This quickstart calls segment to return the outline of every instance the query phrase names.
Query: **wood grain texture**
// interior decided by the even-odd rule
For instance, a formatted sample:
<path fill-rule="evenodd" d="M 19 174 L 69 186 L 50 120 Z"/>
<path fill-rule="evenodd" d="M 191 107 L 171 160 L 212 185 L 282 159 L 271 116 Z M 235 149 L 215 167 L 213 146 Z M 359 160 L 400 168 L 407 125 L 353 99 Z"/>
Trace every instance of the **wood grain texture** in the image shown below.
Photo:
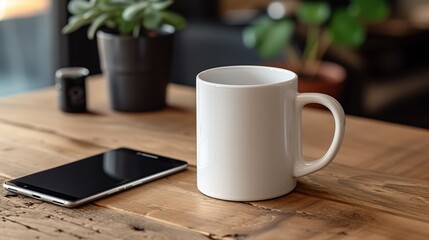
<path fill-rule="evenodd" d="M 186 229 L 161 223 L 133 214 L 120 211 L 111 210 L 91 205 L 87 205 L 78 209 L 68 209 L 60 207 L 37 200 L 10 193 L 0 188 L 0 239 L 10 240 L 15 239 L 196 239 L 208 239 L 208 237 Z M 6 178 L 0 177 L 2 183 Z"/>
<path fill-rule="evenodd" d="M 359 118 L 351 116 L 347 116 L 345 135 L 342 146 L 334 162 L 340 163 L 345 165 L 387 174 L 424 180 L 429 180 L 429 130 L 422 129 L 373 120 Z M 314 157 L 320 157 L 326 150 L 332 138 L 333 128 L 333 121 L 331 116 L 325 112 L 315 111 L 304 112 L 303 121 L 303 132 L 304 154 Z"/>
<path fill-rule="evenodd" d="M 66 114 L 59 111 L 57 105 L 57 94 L 54 89 L 43 90 L 16 96 L 12 98 L 0 99 L 0 122 L 48 132 L 54 132 L 72 139 L 99 144 L 109 147 L 128 146 L 154 152 L 163 153 L 168 156 L 186 159 L 192 165 L 196 164 L 195 127 L 195 90 L 191 88 L 175 85 L 170 86 L 169 91 L 175 94 L 169 94 L 169 108 L 161 111 L 148 113 L 120 113 L 109 110 L 105 82 L 98 78 L 89 81 L 89 109 L 93 112 L 86 114 Z M 429 131 L 405 126 L 348 116 L 344 141 L 335 162 L 372 171 L 405 177 L 429 180 Z M 304 154 L 311 158 L 317 158 L 324 154 L 332 138 L 333 126 L 332 117 L 326 111 L 306 110 L 303 115 L 303 142 Z"/>
<path fill-rule="evenodd" d="M 429 186 L 425 181 L 406 179 L 363 171 L 336 164 L 332 165 L 320 172 L 301 179 L 295 192 L 280 198 L 268 201 L 241 203 L 221 201 L 207 197 L 198 192 L 196 185 L 196 173 L 193 167 L 186 171 L 95 202 L 97 206 L 133 213 L 151 219 L 179 226 L 196 231 L 202 235 L 214 238 L 242 237 L 273 238 L 286 235 L 298 238 L 305 238 L 325 236 L 340 237 L 345 235 L 383 237 L 386 230 L 398 236 L 409 235 L 404 229 L 410 230 L 416 226 L 424 230 L 414 234 L 414 238 L 422 240 L 429 231 L 425 231 L 429 225 L 427 221 L 429 208 L 427 194 Z M 86 145 L 56 134 L 0 124 L 0 131 L 16 136 L 12 141 L 4 140 L 0 141 L 0 161 L 4 164 L 1 170 L 4 175 L 14 177 L 58 165 L 62 162 L 68 162 L 83 155 L 90 155 L 104 150 L 103 146 Z M 409 199 L 418 200 L 410 205 Z M 379 232 L 381 221 L 383 230 Z M 331 230 L 323 232 L 328 226 Z M 416 186 L 421 188 L 416 192 Z M 365 225 L 363 219 L 368 219 Z M 305 226 L 308 221 L 311 225 Z"/>
<path fill-rule="evenodd" d="M 104 94 L 97 94 L 97 92 L 105 93 L 105 87 L 102 81 L 95 81 L 88 86 L 90 95 L 89 104 L 90 113 L 82 114 L 69 114 L 59 111 L 57 105 L 57 95 L 53 88 L 47 91 L 38 91 L 27 94 L 0 100 L 0 122 L 25 128 L 46 132 L 51 132 L 78 141 L 83 141 L 106 146 L 112 148 L 123 146 L 128 146 L 151 152 L 162 153 L 167 156 L 185 159 L 194 164 L 196 155 L 195 142 L 195 102 L 194 95 L 189 95 L 189 89 L 177 86 L 177 100 L 166 109 L 161 111 L 142 114 L 134 113 L 120 113 L 109 110 L 108 100 Z"/>
<path fill-rule="evenodd" d="M 264 232 L 270 229 L 285 236 L 289 234 L 307 238 L 313 235 L 313 224 L 303 224 L 314 220 L 316 225 L 321 224 L 319 231 L 328 226 L 335 228 L 328 234 L 334 236 L 342 232 L 352 235 L 360 232 L 359 237 L 368 236 L 373 238 L 382 237 L 385 231 L 404 237 L 408 236 L 409 232 L 418 226 L 419 230 L 413 235 L 417 239 L 424 239 L 429 233 L 429 227 L 427 210 L 429 207 L 428 203 L 421 203 L 417 206 L 407 203 L 406 199 L 420 198 L 419 194 L 402 194 L 396 198 L 394 193 L 388 196 L 378 196 L 374 194 L 359 195 L 355 189 L 346 189 L 346 185 L 341 190 L 347 191 L 338 196 L 338 189 L 342 186 L 335 182 L 328 183 L 321 181 L 320 185 L 300 181 L 295 192 L 277 199 L 267 201 L 240 203 L 232 203 L 209 198 L 203 195 L 197 191 L 195 180 L 195 170 L 191 168 L 185 173 L 152 183 L 151 187 L 136 189 L 98 202 L 99 205 L 118 208 L 141 214 L 148 217 L 178 224 L 204 232 L 215 233 L 219 236 L 231 235 L 250 236 L 258 232 Z M 376 201 L 396 204 L 405 208 L 400 213 L 395 205 L 384 206 L 378 202 L 374 202 L 372 196 L 377 196 Z M 277 224 L 282 222 L 285 227 L 278 229 Z M 176 205 L 176 199 L 181 199 L 181 205 Z M 307 185 L 311 186 L 320 191 L 312 191 Z M 419 211 L 425 211 L 416 216 L 412 216 Z M 324 192 L 317 188 L 322 184 Z M 364 179 L 359 184 L 367 184 Z M 405 191 L 412 191 L 412 186 Z M 379 232 L 381 223 L 383 230 Z M 370 173 L 365 174 L 371 178 Z M 389 178 L 384 182 L 390 182 Z M 335 189 L 330 191 L 325 189 Z"/>
<path fill-rule="evenodd" d="M 75 216 L 85 215 L 86 208 L 91 207 L 104 211 L 132 215 L 136 217 L 161 223 L 166 227 L 177 226 L 186 232 L 213 239 L 286 239 L 343 239 L 426 239 L 429 234 L 429 131 L 425 130 L 352 117 L 348 117 L 344 143 L 335 162 L 323 170 L 300 179 L 296 191 L 283 197 L 267 201 L 255 202 L 228 202 L 209 198 L 198 192 L 196 185 L 195 160 L 195 94 L 194 89 L 170 85 L 169 108 L 158 112 L 133 114 L 113 112 L 108 108 L 104 82 L 100 80 L 91 80 L 89 86 L 91 114 L 64 114 L 57 110 L 55 90 L 51 89 L 0 100 L 0 176 L 11 178 L 58 165 L 114 147 L 125 146 L 187 160 L 192 166 L 186 171 L 95 202 L 96 206 L 88 206 Z M 308 110 L 303 113 L 303 134 L 304 152 L 307 156 L 315 158 L 323 154 L 332 139 L 332 120 L 329 114 L 322 111 Z M 21 211 L 19 207 L 10 211 Z"/>
<path fill-rule="evenodd" d="M 309 195 L 356 205 L 369 207 L 385 211 L 396 215 L 400 215 L 429 223 L 429 181 L 424 181 L 398 177 L 391 175 L 379 174 L 361 170 L 337 164 L 332 164 L 322 171 L 306 176 L 301 179 L 296 191 Z"/>

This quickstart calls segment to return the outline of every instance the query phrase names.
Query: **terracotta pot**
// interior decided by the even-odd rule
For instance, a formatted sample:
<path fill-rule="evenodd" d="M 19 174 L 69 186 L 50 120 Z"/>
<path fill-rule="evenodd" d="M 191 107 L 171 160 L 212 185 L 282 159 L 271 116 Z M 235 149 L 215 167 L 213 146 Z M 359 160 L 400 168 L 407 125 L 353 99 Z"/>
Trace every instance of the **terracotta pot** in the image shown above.
<path fill-rule="evenodd" d="M 314 77 L 310 78 L 302 75 L 293 67 L 284 62 L 275 62 L 268 65 L 275 67 L 284 68 L 296 72 L 298 75 L 298 92 L 315 92 L 327 94 L 335 98 L 341 102 L 344 90 L 344 84 L 346 77 L 346 70 L 341 65 L 331 62 L 325 62 L 320 63 L 318 71 Z"/>

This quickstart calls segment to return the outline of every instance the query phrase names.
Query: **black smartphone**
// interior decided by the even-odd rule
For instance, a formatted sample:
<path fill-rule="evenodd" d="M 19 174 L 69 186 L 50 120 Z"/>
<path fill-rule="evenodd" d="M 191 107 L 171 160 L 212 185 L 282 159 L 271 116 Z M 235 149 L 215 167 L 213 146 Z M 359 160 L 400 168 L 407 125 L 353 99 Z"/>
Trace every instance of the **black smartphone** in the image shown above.
<path fill-rule="evenodd" d="M 9 181 L 3 183 L 3 186 L 6 190 L 38 199 L 66 207 L 75 207 L 126 189 L 178 172 L 187 168 L 188 164 L 184 161 L 169 158 L 150 153 L 124 148 L 119 148 L 50 169 L 35 173 Z"/>

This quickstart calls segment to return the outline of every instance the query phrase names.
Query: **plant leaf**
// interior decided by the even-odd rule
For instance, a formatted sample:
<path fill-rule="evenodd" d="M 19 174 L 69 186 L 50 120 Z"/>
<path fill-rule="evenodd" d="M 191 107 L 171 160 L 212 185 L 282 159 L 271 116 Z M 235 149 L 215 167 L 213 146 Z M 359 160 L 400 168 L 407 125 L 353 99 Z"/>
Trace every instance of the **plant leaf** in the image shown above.
<path fill-rule="evenodd" d="M 93 39 L 95 35 L 95 34 L 98 29 L 110 16 L 110 15 L 106 13 L 99 16 L 93 21 L 88 30 L 87 35 L 89 39 Z"/>
<path fill-rule="evenodd" d="M 257 18 L 253 23 L 245 28 L 244 28 L 242 37 L 244 45 L 249 48 L 255 48 L 259 46 L 265 34 L 265 33 L 269 28 L 269 27 L 275 23 L 272 19 L 266 16 L 262 16 L 262 17 Z"/>
<path fill-rule="evenodd" d="M 313 25 L 319 25 L 323 23 L 329 18 L 330 14 L 330 9 L 329 5 L 325 2 L 302 2 L 299 6 L 298 8 L 297 15 L 299 21 L 306 24 Z"/>
<path fill-rule="evenodd" d="M 261 40 L 260 44 L 258 44 L 256 49 L 263 58 L 270 58 L 275 57 L 281 53 L 289 43 L 294 30 L 294 25 L 288 20 L 279 20 L 281 21 L 276 21 L 271 25 L 269 27 L 263 36 Z"/>
<path fill-rule="evenodd" d="M 119 32 L 123 35 L 127 35 L 131 33 L 134 29 L 136 25 L 140 26 L 140 23 L 138 22 L 133 22 L 135 21 L 129 22 L 131 21 L 125 21 L 124 19 L 120 18 L 118 18 L 116 22 L 118 27 Z"/>
<path fill-rule="evenodd" d="M 329 33 L 332 41 L 337 44 L 352 47 L 356 47 L 360 45 L 364 42 L 365 38 L 365 30 L 357 18 L 353 17 L 345 10 L 336 10 L 334 14 L 329 26 Z"/>
<path fill-rule="evenodd" d="M 153 30 L 158 29 L 161 22 L 162 18 L 161 14 L 157 11 L 153 11 L 143 17 L 145 18 L 143 20 L 143 25 L 146 29 Z"/>
<path fill-rule="evenodd" d="M 90 21 L 94 19 L 99 15 L 103 13 L 98 9 L 97 8 L 93 8 L 89 10 L 83 14 L 82 15 L 82 16 L 85 20 Z"/>
<path fill-rule="evenodd" d="M 97 29 L 104 25 L 117 30 L 121 35 L 139 35 L 139 33 L 144 27 L 148 30 L 157 30 L 166 27 L 177 29 L 183 28 L 186 24 L 185 19 L 177 13 L 164 10 L 172 4 L 174 0 L 71 0 L 68 6 L 70 11 L 74 16 L 70 18 L 68 24 L 62 28 L 62 33 L 70 33 L 85 25 L 90 25 L 87 32 L 88 38 L 92 39 L 95 35 Z"/>
<path fill-rule="evenodd" d="M 349 6 L 348 10 L 349 10 L 350 14 L 359 18 L 367 22 L 378 22 L 384 20 L 389 16 L 390 10 L 389 6 L 385 0 L 353 0 Z"/>
<path fill-rule="evenodd" d="M 82 0 L 73 0 L 69 2 L 68 7 L 68 11 L 72 14 L 74 15 L 81 14 L 89 10 L 92 6 L 92 5 L 90 2 Z"/>
<path fill-rule="evenodd" d="M 162 17 L 162 22 L 168 24 L 172 26 L 177 30 L 179 30 L 185 27 L 186 23 L 186 20 L 180 15 L 174 12 L 168 11 L 163 11 L 160 13 Z"/>
<path fill-rule="evenodd" d="M 127 7 L 125 9 L 122 14 L 123 19 L 127 21 L 135 21 L 140 12 L 147 7 L 148 7 L 149 3 L 145 1 L 146 2 L 138 2 Z"/>
<path fill-rule="evenodd" d="M 84 19 L 82 15 L 77 15 L 70 17 L 67 25 L 63 27 L 62 32 L 64 34 L 68 34 L 75 31 L 79 28 L 85 25 L 89 22 L 88 20 Z"/>
<path fill-rule="evenodd" d="M 155 2 L 151 4 L 152 8 L 156 10 L 163 10 L 170 6 L 173 2 L 172 0 L 167 0 L 165 1 Z"/>
<path fill-rule="evenodd" d="M 113 4 L 123 4 L 125 5 L 133 3 L 133 0 L 108 0 L 108 3 Z"/>

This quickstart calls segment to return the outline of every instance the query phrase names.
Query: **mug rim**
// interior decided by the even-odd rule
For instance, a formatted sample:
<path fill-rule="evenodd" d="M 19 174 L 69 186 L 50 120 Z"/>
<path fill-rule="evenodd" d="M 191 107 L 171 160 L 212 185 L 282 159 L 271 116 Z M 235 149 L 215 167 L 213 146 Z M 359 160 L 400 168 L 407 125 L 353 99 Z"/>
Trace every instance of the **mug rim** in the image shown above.
<path fill-rule="evenodd" d="M 296 73 L 287 69 L 267 66 L 251 65 L 233 65 L 229 66 L 224 66 L 207 69 L 197 74 L 197 81 L 205 84 L 210 86 L 226 88 L 254 88 L 272 86 L 281 85 L 286 84 L 292 82 L 298 78 Z M 233 69 L 255 69 L 267 71 L 274 71 L 289 74 L 290 77 L 274 82 L 257 84 L 237 84 L 219 83 L 206 80 L 202 78 L 202 75 L 207 74 L 211 72 L 226 70 L 230 70 Z"/>

